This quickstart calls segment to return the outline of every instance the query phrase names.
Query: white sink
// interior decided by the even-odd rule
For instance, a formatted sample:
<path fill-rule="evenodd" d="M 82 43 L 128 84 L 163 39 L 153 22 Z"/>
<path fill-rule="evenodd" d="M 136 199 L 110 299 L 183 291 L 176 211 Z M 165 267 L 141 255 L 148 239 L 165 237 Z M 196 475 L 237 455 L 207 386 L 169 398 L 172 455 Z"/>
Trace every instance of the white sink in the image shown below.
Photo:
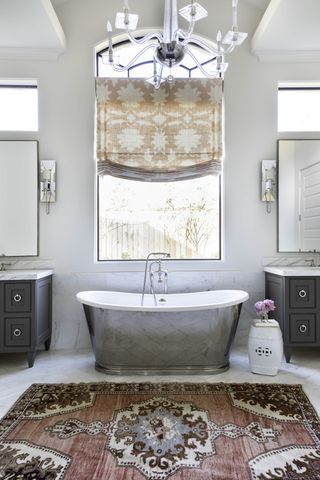
<path fill-rule="evenodd" d="M 0 280 L 34 280 L 42 278 L 49 276 L 53 274 L 53 270 L 49 269 L 41 269 L 43 270 L 38 269 L 32 270 L 31 269 L 25 270 L 19 270 L 9 269 L 11 270 L 0 271 Z"/>
<path fill-rule="evenodd" d="M 264 271 L 270 273 L 271 273 L 282 276 L 320 276 L 320 267 L 314 267 L 306 266 L 300 265 L 302 266 L 268 266 L 264 267 Z"/>

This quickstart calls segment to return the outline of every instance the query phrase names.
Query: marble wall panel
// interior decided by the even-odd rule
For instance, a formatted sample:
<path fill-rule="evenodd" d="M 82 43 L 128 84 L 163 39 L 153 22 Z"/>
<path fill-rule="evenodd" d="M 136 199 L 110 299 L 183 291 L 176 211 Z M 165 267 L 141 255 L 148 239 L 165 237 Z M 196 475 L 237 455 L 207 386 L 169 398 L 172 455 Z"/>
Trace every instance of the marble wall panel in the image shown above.
<path fill-rule="evenodd" d="M 52 349 L 78 349 L 90 347 L 90 341 L 82 306 L 76 299 L 76 293 L 85 290 L 108 290 L 117 291 L 140 292 L 142 288 L 143 276 L 141 272 L 119 272 L 115 273 L 86 273 L 60 274 L 54 275 L 53 288 L 53 330 Z M 169 292 L 187 292 L 220 289 L 235 289 L 244 290 L 249 293 L 250 298 L 243 306 L 235 340 L 235 344 L 246 344 L 251 319 L 255 317 L 254 304 L 257 300 L 264 298 L 264 272 L 216 271 L 212 272 L 169 272 Z"/>

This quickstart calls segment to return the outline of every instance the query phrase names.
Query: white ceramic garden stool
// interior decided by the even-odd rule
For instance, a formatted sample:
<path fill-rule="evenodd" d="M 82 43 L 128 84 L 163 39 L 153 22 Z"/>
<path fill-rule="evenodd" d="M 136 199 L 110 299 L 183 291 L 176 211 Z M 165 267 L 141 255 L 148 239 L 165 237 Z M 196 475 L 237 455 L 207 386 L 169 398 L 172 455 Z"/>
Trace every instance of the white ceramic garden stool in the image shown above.
<path fill-rule="evenodd" d="M 248 348 L 249 358 L 252 372 L 254 373 L 266 375 L 276 375 L 280 367 L 283 353 L 283 343 L 282 334 L 277 321 L 272 319 L 263 321 L 259 319 L 260 320 L 253 320 L 249 333 Z"/>

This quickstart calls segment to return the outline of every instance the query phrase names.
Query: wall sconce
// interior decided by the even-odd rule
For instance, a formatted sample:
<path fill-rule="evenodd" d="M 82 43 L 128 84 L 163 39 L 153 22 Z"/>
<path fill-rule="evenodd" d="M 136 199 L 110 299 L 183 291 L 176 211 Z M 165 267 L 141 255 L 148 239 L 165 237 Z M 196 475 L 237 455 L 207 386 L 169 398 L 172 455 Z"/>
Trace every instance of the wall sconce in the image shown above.
<path fill-rule="evenodd" d="M 53 160 L 40 160 L 40 202 L 46 204 L 46 213 L 49 214 L 50 212 L 50 204 L 56 201 L 56 162 Z"/>
<path fill-rule="evenodd" d="M 271 202 L 276 202 L 276 160 L 262 160 L 262 170 L 261 179 L 262 177 L 261 186 L 261 200 L 266 203 L 266 212 L 271 214 Z"/>

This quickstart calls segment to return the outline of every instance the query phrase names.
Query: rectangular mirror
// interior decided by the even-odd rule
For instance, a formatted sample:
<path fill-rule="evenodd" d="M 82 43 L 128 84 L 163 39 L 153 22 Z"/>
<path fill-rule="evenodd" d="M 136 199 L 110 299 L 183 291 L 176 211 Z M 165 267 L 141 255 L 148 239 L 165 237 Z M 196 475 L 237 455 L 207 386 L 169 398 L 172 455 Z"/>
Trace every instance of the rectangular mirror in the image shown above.
<path fill-rule="evenodd" d="M 13 256 L 33 256 L 38 255 L 38 141 L 0 141 L 0 255 Z"/>
<path fill-rule="evenodd" d="M 278 213 L 278 252 L 308 252 L 320 249 L 320 140 L 278 140 L 278 190 L 279 194 Z"/>

